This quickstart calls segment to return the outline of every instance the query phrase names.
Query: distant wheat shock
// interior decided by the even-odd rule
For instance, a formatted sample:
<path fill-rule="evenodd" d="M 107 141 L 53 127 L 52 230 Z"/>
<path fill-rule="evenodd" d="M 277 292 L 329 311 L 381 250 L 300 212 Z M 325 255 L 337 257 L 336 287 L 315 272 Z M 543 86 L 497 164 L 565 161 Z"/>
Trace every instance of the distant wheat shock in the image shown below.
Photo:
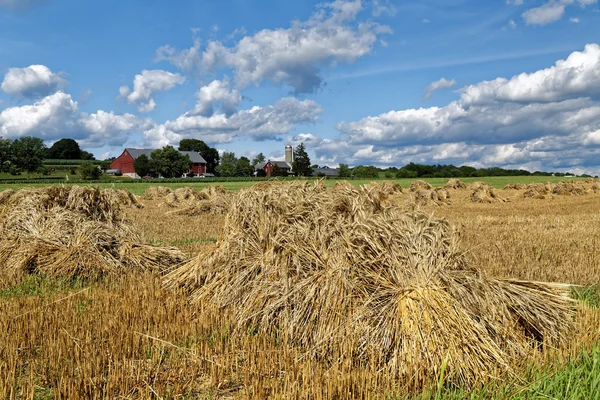
<path fill-rule="evenodd" d="M 184 260 L 184 255 L 177 249 L 152 246 L 143 243 L 141 237 L 124 219 L 121 206 L 143 207 L 131 193 L 121 190 L 74 187 L 53 187 L 35 190 L 25 190 L 5 194 L 2 200 L 4 204 L 0 218 L 0 270 L 5 277 L 17 278 L 27 274 L 39 274 L 47 276 L 96 278 L 105 275 L 124 273 L 132 269 L 145 270 L 149 269 L 160 270 L 168 268 Z"/>

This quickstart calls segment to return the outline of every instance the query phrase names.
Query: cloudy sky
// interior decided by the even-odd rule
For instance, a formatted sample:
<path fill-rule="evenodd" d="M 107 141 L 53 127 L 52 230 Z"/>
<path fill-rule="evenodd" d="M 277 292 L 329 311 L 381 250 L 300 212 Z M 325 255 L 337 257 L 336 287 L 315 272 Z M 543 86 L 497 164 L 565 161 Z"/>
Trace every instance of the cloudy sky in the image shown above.
<path fill-rule="evenodd" d="M 119 155 L 124 147 L 157 147 L 177 143 L 184 138 L 199 138 L 216 148 L 251 157 L 261 151 L 273 160 L 283 156 L 284 145 L 304 142 L 314 163 L 336 167 L 338 163 L 401 166 L 410 162 L 518 168 L 600 174 L 600 14 L 597 0 L 334 0 L 329 2 L 265 0 L 94 1 L 64 0 L 0 0 L 0 136 L 14 139 L 26 135 L 40 136 L 49 144 L 62 137 L 72 137 L 99 158 Z"/>

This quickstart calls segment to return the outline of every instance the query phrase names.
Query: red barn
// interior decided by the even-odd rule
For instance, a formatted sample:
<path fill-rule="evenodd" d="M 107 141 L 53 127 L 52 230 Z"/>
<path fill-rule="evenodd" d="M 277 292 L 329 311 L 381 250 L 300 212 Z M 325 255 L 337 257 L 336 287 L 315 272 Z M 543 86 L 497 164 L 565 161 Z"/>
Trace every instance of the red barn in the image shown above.
<path fill-rule="evenodd" d="M 271 177 L 272 171 L 275 165 L 276 165 L 287 173 L 289 174 L 292 170 L 292 166 L 288 163 L 284 161 L 271 161 L 269 160 L 265 163 L 259 163 L 255 165 L 255 170 L 258 170 L 257 171 L 262 169 L 267 177 Z"/>
<path fill-rule="evenodd" d="M 120 170 L 123 175 L 132 177 L 133 178 L 140 178 L 135 172 L 133 164 L 135 160 L 142 155 L 146 155 L 150 160 L 153 149 L 142 149 L 126 148 L 120 156 L 110 164 L 110 169 L 115 170 Z M 202 156 L 198 152 L 188 151 L 179 151 L 182 155 L 186 155 L 189 157 L 193 164 L 192 168 L 187 173 L 197 176 L 203 176 L 206 172 L 206 162 Z"/>

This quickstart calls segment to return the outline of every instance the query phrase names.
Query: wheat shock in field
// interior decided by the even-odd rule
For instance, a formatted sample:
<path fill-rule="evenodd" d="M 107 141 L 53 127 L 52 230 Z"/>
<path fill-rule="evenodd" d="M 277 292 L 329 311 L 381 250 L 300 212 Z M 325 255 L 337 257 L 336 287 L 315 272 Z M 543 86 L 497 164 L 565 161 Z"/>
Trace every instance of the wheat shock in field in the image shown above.
<path fill-rule="evenodd" d="M 559 346 L 572 327 L 574 309 L 563 285 L 494 279 L 468 264 L 459 247 L 459 235 L 448 222 L 417 212 L 408 212 L 384 202 L 386 195 L 375 187 L 356 188 L 348 184 L 338 184 L 328 190 L 322 185 L 269 183 L 243 191 L 232 200 L 221 238 L 215 248 L 167 275 L 168 286 L 187 289 L 193 302 L 205 308 L 223 309 L 235 314 L 238 332 L 257 331 L 276 335 L 302 351 L 303 356 L 327 363 L 349 362 L 395 377 L 400 385 L 416 389 L 436 379 L 446 364 L 445 377 L 452 383 L 470 386 L 512 370 L 512 366 L 548 345 Z"/>
<path fill-rule="evenodd" d="M 124 220 L 121 205 L 143 207 L 131 193 L 120 190 L 74 187 L 52 187 L 36 190 L 24 190 L 4 195 L 0 224 L 0 262 L 2 274 L 7 277 L 34 273 L 49 276 L 79 277 L 94 278 L 104 275 L 119 274 L 131 269 L 161 271 L 183 261 L 184 255 L 178 249 L 157 247 L 144 244 L 139 234 Z"/>

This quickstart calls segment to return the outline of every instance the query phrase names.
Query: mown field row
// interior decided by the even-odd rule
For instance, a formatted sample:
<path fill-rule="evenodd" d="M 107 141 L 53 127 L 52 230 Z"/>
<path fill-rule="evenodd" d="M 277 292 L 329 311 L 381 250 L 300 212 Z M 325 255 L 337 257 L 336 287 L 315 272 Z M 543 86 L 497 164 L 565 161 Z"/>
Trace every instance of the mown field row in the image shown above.
<path fill-rule="evenodd" d="M 221 182 L 214 180 L 193 179 L 162 183 L 158 182 L 152 182 L 136 181 L 125 179 L 119 179 L 111 182 L 107 181 L 88 183 L 77 183 L 77 185 L 88 186 L 97 186 L 103 188 L 109 188 L 126 189 L 137 195 L 141 195 L 149 188 L 153 186 L 164 186 L 174 189 L 182 187 L 192 187 L 200 190 L 207 186 L 214 185 L 220 185 L 231 191 L 237 191 L 243 188 L 249 187 L 257 183 L 257 181 L 251 180 L 231 182 Z M 508 184 L 523 184 L 543 182 L 557 183 L 562 181 L 577 180 L 577 178 L 530 176 L 520 176 L 516 177 L 494 177 L 472 178 L 461 178 L 461 180 L 468 184 L 479 181 L 485 182 L 497 188 L 502 188 Z M 0 184 L 0 191 L 8 189 L 17 190 L 25 188 L 31 188 L 48 186 L 49 183 L 42 182 L 38 183 L 6 183 Z M 435 187 L 439 187 L 444 185 L 448 182 L 448 178 L 424 178 L 423 180 L 429 183 Z M 395 182 L 405 187 L 409 187 L 411 183 L 417 179 L 389 179 L 389 181 Z M 347 181 L 357 186 L 363 185 L 373 181 L 372 179 L 352 179 Z M 329 187 L 340 181 L 336 179 L 324 180 Z M 54 183 L 55 185 L 70 184 L 65 182 L 63 183 Z"/>

